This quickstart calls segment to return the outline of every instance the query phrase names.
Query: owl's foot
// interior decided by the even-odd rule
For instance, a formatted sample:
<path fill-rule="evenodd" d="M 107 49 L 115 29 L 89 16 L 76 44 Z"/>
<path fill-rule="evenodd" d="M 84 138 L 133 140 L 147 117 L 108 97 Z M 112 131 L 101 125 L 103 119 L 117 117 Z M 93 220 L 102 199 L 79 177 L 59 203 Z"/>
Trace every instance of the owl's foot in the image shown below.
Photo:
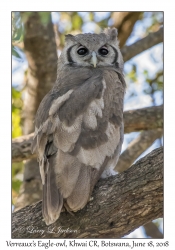
<path fill-rule="evenodd" d="M 64 211 L 66 211 L 73 216 L 76 216 L 74 214 L 70 209 L 66 202 L 67 201 L 64 201 L 64 205 L 63 208 L 64 206 Z"/>

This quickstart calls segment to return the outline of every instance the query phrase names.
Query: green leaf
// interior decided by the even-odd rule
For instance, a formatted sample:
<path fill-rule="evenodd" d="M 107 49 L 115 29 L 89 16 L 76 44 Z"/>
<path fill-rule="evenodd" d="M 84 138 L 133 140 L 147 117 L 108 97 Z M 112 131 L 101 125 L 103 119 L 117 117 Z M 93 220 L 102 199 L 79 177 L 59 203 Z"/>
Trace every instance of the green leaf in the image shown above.
<path fill-rule="evenodd" d="M 12 163 L 12 179 L 16 179 L 16 175 L 20 173 L 24 173 L 23 172 L 24 165 L 23 162 L 20 162 L 16 163 Z"/>
<path fill-rule="evenodd" d="M 79 30 L 81 27 L 83 23 L 83 21 L 81 17 L 77 14 L 75 15 L 73 15 L 72 20 L 72 29 L 75 30 Z"/>
<path fill-rule="evenodd" d="M 22 182 L 19 180 L 12 180 L 12 189 L 18 193 Z"/>
<path fill-rule="evenodd" d="M 42 24 L 46 26 L 49 22 L 50 20 L 50 12 L 38 12 L 38 13 L 40 17 L 40 21 L 41 19 Z"/>
<path fill-rule="evenodd" d="M 13 86 L 12 89 L 12 138 L 14 138 L 22 135 L 21 120 L 21 112 L 23 104 L 22 97 L 22 93 L 14 88 Z"/>
<path fill-rule="evenodd" d="M 94 19 L 94 13 L 93 12 L 89 12 L 89 21 L 93 21 Z"/>
<path fill-rule="evenodd" d="M 16 41 L 15 42 L 19 41 L 19 42 L 23 40 L 23 34 L 24 30 L 21 17 L 19 12 L 13 12 L 12 15 L 12 41 Z"/>
<path fill-rule="evenodd" d="M 21 59 L 21 57 L 19 53 L 17 51 L 13 45 L 12 48 L 12 55 L 16 57 L 17 58 Z"/>
<path fill-rule="evenodd" d="M 102 29 L 108 27 L 108 19 L 103 19 L 105 20 L 101 20 L 101 21 L 97 23 L 100 27 Z"/>

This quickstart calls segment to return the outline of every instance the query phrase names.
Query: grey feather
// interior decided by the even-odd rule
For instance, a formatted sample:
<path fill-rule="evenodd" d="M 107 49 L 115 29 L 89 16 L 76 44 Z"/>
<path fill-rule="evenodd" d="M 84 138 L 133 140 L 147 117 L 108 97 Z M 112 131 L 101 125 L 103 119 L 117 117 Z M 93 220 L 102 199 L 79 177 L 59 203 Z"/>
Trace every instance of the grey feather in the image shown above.
<path fill-rule="evenodd" d="M 80 170 L 76 184 L 71 194 L 66 200 L 66 202 L 68 206 L 70 209 L 71 210 L 75 212 L 81 209 L 85 206 L 88 201 L 90 197 L 90 191 L 91 177 L 91 173 L 92 169 L 90 166 L 86 166 L 82 165 L 80 169 Z"/>
<path fill-rule="evenodd" d="M 37 153 L 40 167 L 41 177 L 43 184 L 43 216 L 47 225 L 52 223 L 59 218 L 64 201 L 65 206 L 68 210 L 77 211 L 85 206 L 89 199 L 94 187 L 100 176 L 110 173 L 117 163 L 123 141 L 123 100 L 126 85 L 123 74 L 123 59 L 118 44 L 116 29 L 108 30 L 99 34 L 80 34 L 76 36 L 68 35 L 66 38 L 66 44 L 58 61 L 57 80 L 51 91 L 44 97 L 38 109 L 35 120 L 36 129 L 32 147 Z M 79 56 L 77 52 L 81 43 L 88 51 L 87 55 L 83 56 Z M 99 51 L 104 45 L 108 52 L 107 56 L 101 56 Z M 96 58 L 97 64 L 92 65 L 92 52 L 96 53 Z"/>
<path fill-rule="evenodd" d="M 56 177 L 55 175 L 53 165 L 54 167 L 54 157 L 51 157 L 49 160 L 49 168 L 45 176 L 45 185 L 43 185 L 43 199 L 42 208 L 43 216 L 47 225 L 49 225 L 56 221 L 58 218 L 60 214 L 63 204 L 63 198 L 58 189 L 56 183 Z"/>

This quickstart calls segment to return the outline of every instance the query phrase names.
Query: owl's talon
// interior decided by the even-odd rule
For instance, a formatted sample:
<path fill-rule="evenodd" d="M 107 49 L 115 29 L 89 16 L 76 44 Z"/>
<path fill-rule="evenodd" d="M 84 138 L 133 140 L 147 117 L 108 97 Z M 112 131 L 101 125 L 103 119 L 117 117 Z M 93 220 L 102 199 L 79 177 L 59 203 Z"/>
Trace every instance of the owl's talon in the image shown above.
<path fill-rule="evenodd" d="M 63 208 L 64 206 L 64 211 L 66 211 L 73 216 L 75 216 L 72 211 L 71 212 L 69 207 L 65 202 L 64 204 Z"/>

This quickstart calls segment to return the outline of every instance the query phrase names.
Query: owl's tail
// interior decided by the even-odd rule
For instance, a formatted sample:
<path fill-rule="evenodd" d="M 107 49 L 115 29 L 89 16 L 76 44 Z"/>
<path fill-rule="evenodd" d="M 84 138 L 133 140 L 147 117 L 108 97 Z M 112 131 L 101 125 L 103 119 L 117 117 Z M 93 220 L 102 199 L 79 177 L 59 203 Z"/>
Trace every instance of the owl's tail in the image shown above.
<path fill-rule="evenodd" d="M 43 193 L 42 210 L 43 216 L 46 224 L 49 225 L 53 223 L 59 218 L 63 204 L 63 198 L 58 189 L 56 183 L 56 178 L 55 173 L 53 167 L 53 162 L 54 158 L 53 156 L 49 158 L 49 167 L 47 172 L 45 176 L 45 183 L 43 186 Z"/>

